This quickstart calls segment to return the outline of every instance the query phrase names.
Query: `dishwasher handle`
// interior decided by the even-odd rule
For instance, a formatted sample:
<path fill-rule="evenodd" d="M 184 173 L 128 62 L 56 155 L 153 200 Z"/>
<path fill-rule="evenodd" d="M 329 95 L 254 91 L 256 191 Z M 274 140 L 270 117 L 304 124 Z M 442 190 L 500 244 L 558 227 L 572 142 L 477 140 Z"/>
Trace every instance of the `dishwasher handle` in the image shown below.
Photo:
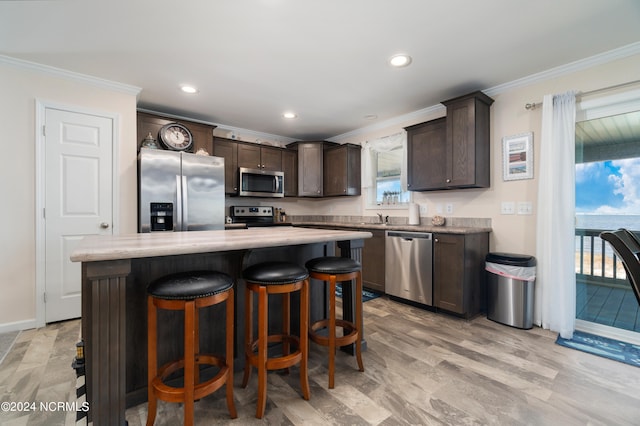
<path fill-rule="evenodd" d="M 403 240 L 410 241 L 414 239 L 421 239 L 432 240 L 432 233 L 414 232 L 392 231 L 387 231 L 386 237 L 402 238 Z"/>

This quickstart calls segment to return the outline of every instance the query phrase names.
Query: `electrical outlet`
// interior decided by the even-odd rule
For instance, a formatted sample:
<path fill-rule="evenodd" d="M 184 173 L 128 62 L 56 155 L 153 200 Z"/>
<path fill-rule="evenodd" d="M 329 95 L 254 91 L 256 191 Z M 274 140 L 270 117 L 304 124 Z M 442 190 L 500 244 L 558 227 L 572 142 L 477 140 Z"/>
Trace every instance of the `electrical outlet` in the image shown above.
<path fill-rule="evenodd" d="M 438 214 L 442 214 L 443 212 L 443 205 L 441 204 L 437 204 L 436 207 L 436 213 Z"/>
<path fill-rule="evenodd" d="M 518 202 L 517 207 L 517 213 L 520 215 L 531 215 L 532 213 L 533 208 L 532 206 L 532 202 Z"/>
<path fill-rule="evenodd" d="M 419 211 L 421 215 L 423 215 L 427 214 L 427 205 L 423 204 L 420 204 L 419 207 Z"/>
<path fill-rule="evenodd" d="M 501 214 L 506 215 L 511 215 L 515 214 L 515 203 L 513 202 L 506 202 L 506 201 L 501 203 Z"/>
<path fill-rule="evenodd" d="M 451 203 L 447 203 L 445 207 L 447 215 L 448 214 L 453 214 L 453 204 Z"/>

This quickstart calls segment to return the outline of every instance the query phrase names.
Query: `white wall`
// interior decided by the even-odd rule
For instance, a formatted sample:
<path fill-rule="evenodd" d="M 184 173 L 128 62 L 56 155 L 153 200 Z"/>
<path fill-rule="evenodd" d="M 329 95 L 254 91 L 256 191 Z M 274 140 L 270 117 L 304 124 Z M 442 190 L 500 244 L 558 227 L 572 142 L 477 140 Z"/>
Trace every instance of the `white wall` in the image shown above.
<path fill-rule="evenodd" d="M 121 232 L 136 232 L 136 95 L 111 88 L 105 83 L 101 85 L 87 80 L 69 78 L 52 70 L 26 66 L 0 57 L 0 127 L 1 131 L 0 144 L 2 151 L 0 158 L 2 204 L 0 210 L 2 243 L 0 247 L 0 331 L 29 328 L 35 326 L 36 308 L 36 296 L 35 173 L 35 126 L 36 100 L 109 113 L 118 115 L 120 124 L 119 134 L 120 196 L 119 204 L 122 209 L 116 215 Z"/>

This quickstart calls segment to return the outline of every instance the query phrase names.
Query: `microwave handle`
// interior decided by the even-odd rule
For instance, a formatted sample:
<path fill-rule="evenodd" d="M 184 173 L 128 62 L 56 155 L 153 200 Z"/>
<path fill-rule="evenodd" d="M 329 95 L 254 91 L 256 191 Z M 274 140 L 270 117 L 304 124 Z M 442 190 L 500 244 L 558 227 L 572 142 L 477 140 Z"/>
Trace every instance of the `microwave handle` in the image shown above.
<path fill-rule="evenodd" d="M 274 176 L 275 188 L 275 193 L 279 193 L 280 191 L 280 179 L 279 181 L 278 176 Z"/>

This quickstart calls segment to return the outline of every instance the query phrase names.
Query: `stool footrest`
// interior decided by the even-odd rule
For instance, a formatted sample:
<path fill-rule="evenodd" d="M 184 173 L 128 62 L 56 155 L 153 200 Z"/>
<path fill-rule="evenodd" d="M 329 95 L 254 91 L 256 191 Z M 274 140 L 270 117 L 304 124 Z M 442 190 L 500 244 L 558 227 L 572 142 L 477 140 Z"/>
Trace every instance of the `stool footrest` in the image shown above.
<path fill-rule="evenodd" d="M 288 354 L 283 355 L 279 357 L 269 357 L 266 362 L 266 370 L 276 370 L 290 367 L 296 364 L 301 360 L 302 354 L 299 348 L 299 340 L 298 336 L 278 334 L 280 335 L 269 335 L 267 339 L 267 343 L 293 343 L 297 348 Z M 258 340 L 255 340 L 252 344 L 248 346 L 246 355 L 250 365 L 258 368 L 258 356 L 257 352 L 258 348 Z"/>
<path fill-rule="evenodd" d="M 158 371 L 158 375 L 152 380 L 152 384 L 156 397 L 167 402 L 184 402 L 184 396 L 185 392 L 184 387 L 175 387 L 165 384 L 163 381 L 173 373 L 184 368 L 184 357 L 176 361 L 170 362 L 162 366 Z M 221 387 L 225 383 L 229 369 L 224 358 L 207 354 L 196 355 L 196 361 L 197 365 L 207 365 L 221 368 L 215 376 L 204 382 L 195 385 L 194 394 L 194 399 L 200 399 L 210 394 Z"/>
<path fill-rule="evenodd" d="M 358 340 L 358 331 L 354 323 L 346 320 L 336 319 L 336 328 L 340 326 L 343 330 L 343 336 L 335 336 L 336 347 L 346 346 L 353 343 Z M 323 346 L 329 346 L 329 337 L 318 333 L 319 330 L 328 329 L 329 323 L 328 318 L 314 322 L 309 329 L 309 336 L 312 341 Z"/>

